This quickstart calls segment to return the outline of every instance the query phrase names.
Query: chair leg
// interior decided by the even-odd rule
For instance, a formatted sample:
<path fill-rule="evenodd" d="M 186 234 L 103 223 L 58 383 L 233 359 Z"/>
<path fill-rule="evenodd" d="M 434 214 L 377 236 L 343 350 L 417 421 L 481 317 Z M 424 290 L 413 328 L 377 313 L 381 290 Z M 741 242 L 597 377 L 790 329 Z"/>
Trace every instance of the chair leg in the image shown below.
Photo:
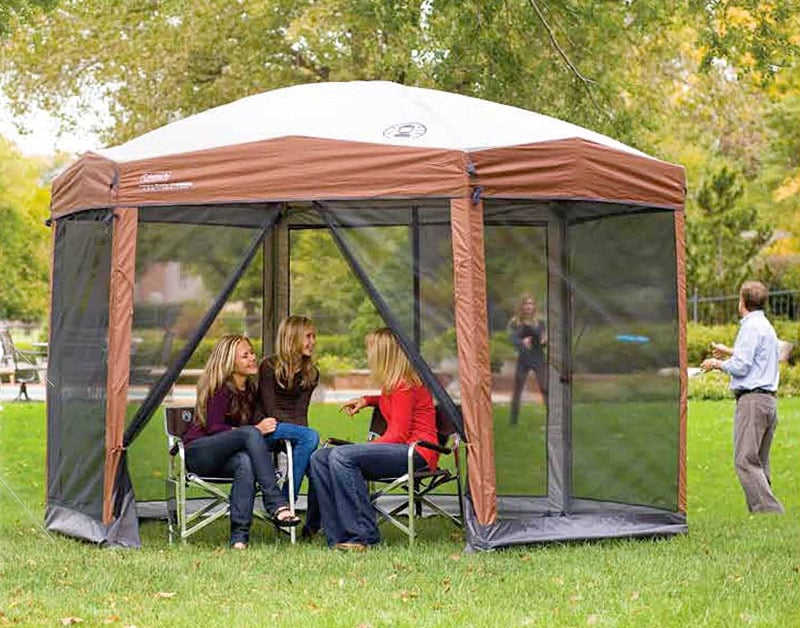
<path fill-rule="evenodd" d="M 295 515 L 295 509 L 296 497 L 294 489 L 293 451 L 291 442 L 285 441 L 288 468 L 287 473 L 286 480 L 288 483 L 289 505 L 291 514 Z M 296 544 L 296 530 L 297 526 L 292 526 L 289 528 L 290 544 Z"/>
<path fill-rule="evenodd" d="M 412 445 L 408 450 L 408 473 L 407 477 L 408 497 L 408 526 L 409 546 L 413 547 L 415 538 L 415 496 L 414 465 L 413 460 L 414 448 Z"/>
<path fill-rule="evenodd" d="M 185 544 L 187 536 L 186 531 L 187 526 L 186 501 L 186 489 L 184 481 L 182 477 L 177 483 L 176 490 L 176 505 L 178 529 L 181 542 Z"/>
<path fill-rule="evenodd" d="M 175 482 L 171 470 L 169 471 L 170 477 L 166 480 L 167 488 L 167 499 L 166 503 L 167 513 L 168 539 L 168 544 L 173 545 L 175 533 L 175 528 L 177 524 L 177 508 L 175 490 Z"/>

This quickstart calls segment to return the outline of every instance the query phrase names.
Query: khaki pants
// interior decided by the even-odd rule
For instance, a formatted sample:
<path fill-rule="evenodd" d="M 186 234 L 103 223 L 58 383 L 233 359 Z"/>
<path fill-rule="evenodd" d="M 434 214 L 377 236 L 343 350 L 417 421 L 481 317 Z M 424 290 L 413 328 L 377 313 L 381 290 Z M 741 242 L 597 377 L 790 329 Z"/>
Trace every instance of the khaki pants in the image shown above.
<path fill-rule="evenodd" d="M 740 397 L 736 403 L 734 422 L 734 458 L 735 468 L 746 497 L 748 507 L 751 512 L 761 512 L 784 513 L 784 508 L 771 491 L 769 461 L 770 449 L 777 424 L 776 397 L 761 393 L 750 393 Z"/>

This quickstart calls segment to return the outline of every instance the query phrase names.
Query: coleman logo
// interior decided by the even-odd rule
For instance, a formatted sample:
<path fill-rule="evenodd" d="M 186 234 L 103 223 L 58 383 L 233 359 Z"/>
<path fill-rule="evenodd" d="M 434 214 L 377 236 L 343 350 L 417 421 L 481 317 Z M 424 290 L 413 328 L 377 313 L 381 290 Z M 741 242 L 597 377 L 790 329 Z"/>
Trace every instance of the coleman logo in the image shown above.
<path fill-rule="evenodd" d="M 139 180 L 139 184 L 143 185 L 159 183 L 164 183 L 170 180 L 171 176 L 171 172 L 155 172 L 153 173 L 146 173 L 140 176 Z"/>
<path fill-rule="evenodd" d="M 193 188 L 193 183 L 184 181 L 180 182 L 171 182 L 171 172 L 155 172 L 153 173 L 146 173 L 140 176 L 138 185 L 139 189 L 145 192 L 158 192 L 182 190 Z"/>
<path fill-rule="evenodd" d="M 415 139 L 424 135 L 427 131 L 426 126 L 417 122 L 407 122 L 405 123 L 400 123 L 390 126 L 383 131 L 383 136 L 388 139 Z"/>

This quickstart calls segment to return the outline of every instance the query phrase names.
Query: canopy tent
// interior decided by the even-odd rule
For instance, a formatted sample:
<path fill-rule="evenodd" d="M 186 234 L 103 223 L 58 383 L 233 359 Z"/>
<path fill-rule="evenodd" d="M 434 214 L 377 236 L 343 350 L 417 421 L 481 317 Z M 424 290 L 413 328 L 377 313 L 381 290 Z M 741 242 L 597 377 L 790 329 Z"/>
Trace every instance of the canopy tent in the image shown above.
<path fill-rule="evenodd" d="M 478 549 L 543 540 L 671 534 L 685 532 L 685 461 L 686 373 L 683 235 L 684 174 L 682 168 L 652 158 L 605 136 L 532 112 L 463 96 L 381 82 L 305 84 L 252 96 L 167 125 L 120 146 L 85 155 L 54 181 L 52 200 L 54 232 L 48 419 L 47 528 L 99 543 L 139 545 L 136 504 L 140 490 L 127 465 L 148 422 L 255 258 L 263 266 L 262 337 L 266 344 L 292 305 L 294 246 L 305 231 L 324 229 L 383 320 L 395 330 L 410 360 L 467 438 L 469 486 L 467 544 Z M 510 431 L 503 363 L 512 361 L 505 327 L 512 302 L 521 292 L 536 292 L 547 327 L 547 397 L 537 404 L 527 393 L 520 431 Z M 151 353 L 146 395 L 129 411 L 129 394 L 144 353 L 134 341 L 144 335 L 147 285 L 158 274 L 163 302 L 188 304 L 202 310 L 176 347 Z M 195 265 L 204 262 L 203 289 L 162 280 L 170 267 Z M 163 323 L 163 341 L 173 338 L 175 324 Z"/>

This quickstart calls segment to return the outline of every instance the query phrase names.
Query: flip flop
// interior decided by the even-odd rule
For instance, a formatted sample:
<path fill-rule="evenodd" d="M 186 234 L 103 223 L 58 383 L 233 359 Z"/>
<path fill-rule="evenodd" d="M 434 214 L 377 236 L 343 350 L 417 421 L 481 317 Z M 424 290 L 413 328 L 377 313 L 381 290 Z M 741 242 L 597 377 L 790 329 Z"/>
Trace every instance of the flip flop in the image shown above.
<path fill-rule="evenodd" d="M 292 514 L 289 506 L 281 506 L 274 511 L 271 516 L 271 521 L 276 525 L 280 527 L 294 527 L 300 524 L 302 520 L 299 516 Z M 283 513 L 289 513 L 289 516 L 280 516 L 285 514 Z"/>

